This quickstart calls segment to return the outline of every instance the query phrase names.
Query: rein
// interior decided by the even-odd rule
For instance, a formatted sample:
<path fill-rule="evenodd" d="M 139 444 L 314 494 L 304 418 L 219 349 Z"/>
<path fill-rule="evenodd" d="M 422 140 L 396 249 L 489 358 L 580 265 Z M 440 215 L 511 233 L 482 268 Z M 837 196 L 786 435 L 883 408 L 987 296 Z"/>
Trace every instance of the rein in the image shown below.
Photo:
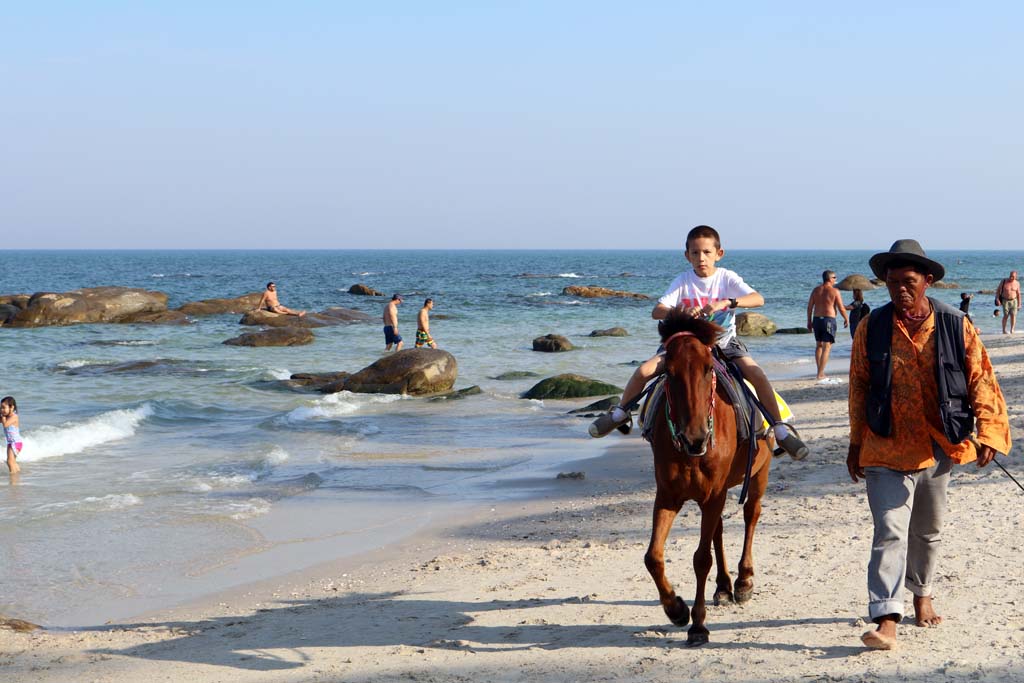
<path fill-rule="evenodd" d="M 672 383 L 673 378 L 667 374 L 668 381 L 665 393 L 666 419 L 673 446 L 677 452 L 682 452 L 685 439 L 677 425 L 677 418 L 678 414 L 673 400 Z M 708 432 L 702 444 L 702 448 L 698 456 L 702 456 L 707 452 L 708 446 L 715 448 L 715 436 L 714 413 L 716 405 L 717 374 L 712 369 L 709 409 L 707 419 Z M 678 337 L 697 337 L 694 333 L 686 331 L 673 334 L 664 343 L 666 350 L 670 343 Z"/>

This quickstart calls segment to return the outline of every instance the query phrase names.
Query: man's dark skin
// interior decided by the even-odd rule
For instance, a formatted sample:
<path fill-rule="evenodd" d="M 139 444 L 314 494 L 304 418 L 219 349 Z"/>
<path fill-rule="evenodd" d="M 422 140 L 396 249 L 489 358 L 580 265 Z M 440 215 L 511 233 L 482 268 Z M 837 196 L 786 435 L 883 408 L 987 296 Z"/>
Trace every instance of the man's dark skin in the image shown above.
<path fill-rule="evenodd" d="M 926 291 L 933 281 L 933 276 L 920 273 L 911 266 L 889 268 L 886 278 L 886 285 L 898 317 L 912 336 L 917 332 L 931 308 L 926 296 Z M 930 596 L 915 596 L 913 601 L 915 612 L 915 620 L 918 626 L 936 626 L 943 620 L 934 610 Z M 859 465 L 860 446 L 850 443 L 847 460 L 848 471 L 854 483 L 865 477 L 864 468 Z M 882 616 L 878 621 L 878 632 L 885 638 L 895 640 L 897 631 L 897 614 Z M 982 468 L 988 465 L 996 455 L 996 451 L 989 446 L 979 443 L 977 450 L 977 467 Z M 921 318 L 916 322 L 913 317 Z"/>

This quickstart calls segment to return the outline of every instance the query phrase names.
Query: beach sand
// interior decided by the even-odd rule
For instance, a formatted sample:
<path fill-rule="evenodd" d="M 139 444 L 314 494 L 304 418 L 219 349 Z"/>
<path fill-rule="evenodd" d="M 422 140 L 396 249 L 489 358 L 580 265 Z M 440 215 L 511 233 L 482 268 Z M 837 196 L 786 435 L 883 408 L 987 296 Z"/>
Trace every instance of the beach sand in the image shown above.
<path fill-rule="evenodd" d="M 688 649 L 685 631 L 667 622 L 642 560 L 647 544 L 654 487 L 650 449 L 638 436 L 610 436 L 603 456 L 570 465 L 586 473 L 585 480 L 547 478 L 535 500 L 496 503 L 437 527 L 403 544 L 280 579 L 271 580 L 167 612 L 87 630 L 18 633 L 0 628 L 0 679 L 14 681 L 666 681 L 732 681 L 1021 680 L 1024 676 L 1024 494 L 994 465 L 980 471 L 973 464 L 955 469 L 934 602 L 945 623 L 929 630 L 901 623 L 899 648 L 891 652 L 867 651 L 858 640 L 866 625 L 866 568 L 872 527 L 862 484 L 852 485 L 846 472 L 846 384 L 821 384 L 807 379 L 777 382 L 777 388 L 795 410 L 813 455 L 803 463 L 776 458 L 755 545 L 756 576 L 754 600 L 742 606 L 708 607 L 709 645 Z M 1007 400 L 1015 442 L 1021 440 L 1024 411 L 1024 349 L 1017 338 L 986 337 Z M 689 604 L 694 593 L 691 559 L 697 541 L 698 509 L 688 502 L 677 521 L 667 549 L 669 577 Z M 735 489 L 726 508 L 725 535 L 731 567 L 735 573 L 742 539 L 742 514 Z M 999 459 L 1023 482 L 1024 469 L 1017 458 Z"/>

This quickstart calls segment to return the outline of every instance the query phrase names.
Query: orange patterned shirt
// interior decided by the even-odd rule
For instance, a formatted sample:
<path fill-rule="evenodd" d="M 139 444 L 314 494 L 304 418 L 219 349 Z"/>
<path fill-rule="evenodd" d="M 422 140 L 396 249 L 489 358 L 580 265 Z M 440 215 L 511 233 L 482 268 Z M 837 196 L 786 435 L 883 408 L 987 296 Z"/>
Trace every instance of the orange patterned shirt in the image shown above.
<path fill-rule="evenodd" d="M 866 348 L 868 319 L 862 319 L 856 331 L 851 354 L 849 403 L 850 441 L 852 445 L 860 445 L 860 463 L 862 467 L 881 466 L 900 471 L 914 471 L 934 465 L 932 446 L 933 440 L 955 463 L 962 464 L 977 460 L 976 445 L 969 439 L 954 445 L 944 435 L 938 404 L 938 389 L 936 375 L 937 344 L 933 340 L 935 328 L 934 314 L 926 318 L 912 338 L 900 319 L 895 315 L 891 345 L 892 379 L 892 435 L 883 437 L 871 431 L 867 423 L 866 404 L 869 388 L 869 366 Z M 969 399 L 974 411 L 976 440 L 1003 454 L 1009 453 L 1011 444 L 1007 408 L 988 355 L 973 325 L 965 319 L 963 324 L 966 353 L 966 375 Z"/>

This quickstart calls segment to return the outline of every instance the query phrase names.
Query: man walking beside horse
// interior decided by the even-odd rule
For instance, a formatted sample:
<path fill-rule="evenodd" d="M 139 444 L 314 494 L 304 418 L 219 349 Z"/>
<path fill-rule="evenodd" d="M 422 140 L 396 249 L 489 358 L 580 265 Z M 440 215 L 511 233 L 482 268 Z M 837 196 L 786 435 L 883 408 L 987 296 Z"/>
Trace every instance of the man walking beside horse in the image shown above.
<path fill-rule="evenodd" d="M 946 493 L 953 465 L 976 461 L 979 468 L 987 466 L 998 452 L 1008 454 L 1011 444 L 1006 404 L 986 352 L 977 332 L 960 311 L 925 295 L 927 288 L 944 276 L 944 266 L 928 258 L 918 241 L 901 238 L 886 252 L 875 254 L 868 263 L 876 276 L 885 280 L 891 301 L 858 324 L 851 353 L 849 409 L 850 437 L 847 465 L 853 482 L 864 478 L 875 531 L 868 568 L 869 615 L 878 628 L 864 633 L 861 639 L 868 648 L 891 649 L 896 646 L 897 624 L 904 616 L 903 585 L 912 591 L 916 625 L 924 627 L 937 626 L 941 621 L 931 600 L 946 506 Z"/>

